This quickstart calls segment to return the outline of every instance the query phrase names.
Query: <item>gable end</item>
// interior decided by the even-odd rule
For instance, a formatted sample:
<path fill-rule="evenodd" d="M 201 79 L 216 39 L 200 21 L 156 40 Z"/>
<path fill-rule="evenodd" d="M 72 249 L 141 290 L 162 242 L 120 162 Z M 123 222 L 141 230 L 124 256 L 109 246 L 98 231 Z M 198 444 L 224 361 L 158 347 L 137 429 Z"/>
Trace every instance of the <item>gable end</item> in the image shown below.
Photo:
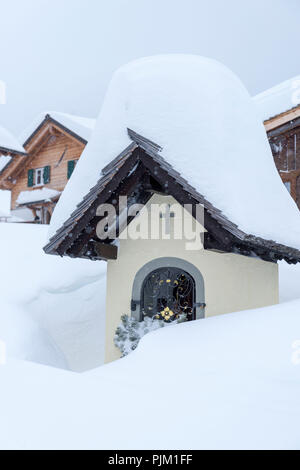
<path fill-rule="evenodd" d="M 284 259 L 289 263 L 296 263 L 300 261 L 300 251 L 277 243 L 271 240 L 266 240 L 243 232 L 220 211 L 216 208 L 199 193 L 159 154 L 161 149 L 158 145 L 128 129 L 128 133 L 133 143 L 103 169 L 101 178 L 80 203 L 70 217 L 50 240 L 43 250 L 47 253 L 63 256 L 80 257 L 94 259 L 106 259 L 100 249 L 100 256 L 94 248 L 97 242 L 96 227 L 100 219 L 96 215 L 96 211 L 99 204 L 108 203 L 115 203 L 120 195 L 127 195 L 130 201 L 141 204 L 145 204 L 153 194 L 158 192 L 165 195 L 171 195 L 182 205 L 189 204 L 192 208 L 193 217 L 197 217 L 195 208 L 200 203 L 204 209 L 204 226 L 208 233 L 204 235 L 203 243 L 205 249 L 223 252 L 230 252 L 246 256 L 257 257 L 267 261 L 274 262 Z M 100 243 L 111 245 L 114 241 L 109 239 Z M 119 222 L 117 213 L 117 226 Z M 131 222 L 128 218 L 127 224 Z"/>

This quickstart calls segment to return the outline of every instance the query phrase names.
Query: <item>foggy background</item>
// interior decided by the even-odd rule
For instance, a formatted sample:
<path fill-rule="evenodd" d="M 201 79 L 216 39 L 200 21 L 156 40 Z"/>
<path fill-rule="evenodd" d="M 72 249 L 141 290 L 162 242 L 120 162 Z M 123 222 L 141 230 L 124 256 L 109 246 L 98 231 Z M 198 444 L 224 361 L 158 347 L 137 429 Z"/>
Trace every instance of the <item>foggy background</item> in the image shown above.
<path fill-rule="evenodd" d="M 128 61 L 144 56 L 163 53 L 194 53 L 214 58 L 222 62 L 234 71 L 243 81 L 251 94 L 255 94 L 277 83 L 300 73 L 299 49 L 300 41 L 300 0 L 101 0 L 0 0 L 1 33 L 0 46 L 0 79 L 7 83 L 7 104 L 0 106 L 0 124 L 17 134 L 41 111 L 59 111 L 91 117 L 96 117 L 100 109 L 106 88 L 114 70 Z"/>

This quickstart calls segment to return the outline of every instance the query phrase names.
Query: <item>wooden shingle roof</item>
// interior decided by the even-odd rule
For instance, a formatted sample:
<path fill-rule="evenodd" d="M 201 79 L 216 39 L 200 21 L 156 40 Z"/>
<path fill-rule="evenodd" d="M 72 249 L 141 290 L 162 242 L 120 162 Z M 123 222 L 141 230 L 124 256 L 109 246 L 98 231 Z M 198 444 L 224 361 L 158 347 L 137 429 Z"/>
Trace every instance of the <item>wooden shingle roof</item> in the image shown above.
<path fill-rule="evenodd" d="M 55 125 L 66 133 L 74 137 L 79 141 L 86 145 L 87 144 L 87 140 L 77 133 L 75 132 L 71 129 L 67 127 L 49 114 L 46 114 L 44 118 L 40 123 L 26 139 L 23 145 L 24 145 L 25 148 L 34 138 L 44 126 L 46 124 L 51 123 Z"/>
<path fill-rule="evenodd" d="M 135 202 L 144 203 L 158 190 L 167 195 L 171 195 L 181 204 L 202 205 L 204 209 L 204 225 L 207 232 L 204 237 L 204 248 L 237 253 L 249 256 L 257 256 L 265 260 L 275 262 L 284 258 L 288 263 L 296 263 L 300 261 L 300 250 L 290 247 L 243 232 L 236 224 L 231 221 L 183 178 L 161 155 L 161 147 L 128 128 L 128 134 L 133 142 L 108 165 L 103 169 L 98 182 L 83 199 L 69 218 L 44 247 L 44 251 L 49 254 L 96 259 L 115 259 L 117 255 L 117 249 L 112 240 L 100 243 L 95 232 L 98 219 L 96 213 L 97 207 L 101 204 L 115 201 L 119 194 L 131 195 Z"/>

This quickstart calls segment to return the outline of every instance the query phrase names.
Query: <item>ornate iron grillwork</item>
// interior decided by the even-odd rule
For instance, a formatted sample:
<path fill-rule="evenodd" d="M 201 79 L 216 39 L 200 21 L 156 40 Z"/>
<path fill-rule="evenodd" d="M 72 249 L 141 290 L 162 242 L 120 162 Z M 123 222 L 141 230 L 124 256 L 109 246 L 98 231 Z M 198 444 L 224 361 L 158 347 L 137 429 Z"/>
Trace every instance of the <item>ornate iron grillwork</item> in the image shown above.
<path fill-rule="evenodd" d="M 160 268 L 150 273 L 146 278 L 143 284 L 142 290 L 141 307 L 143 316 L 154 316 L 163 312 L 163 316 L 168 322 L 174 319 L 179 315 L 183 313 L 187 315 L 188 320 L 193 320 L 195 317 L 195 310 L 194 306 L 195 300 L 195 284 L 194 280 L 188 273 L 177 268 Z"/>

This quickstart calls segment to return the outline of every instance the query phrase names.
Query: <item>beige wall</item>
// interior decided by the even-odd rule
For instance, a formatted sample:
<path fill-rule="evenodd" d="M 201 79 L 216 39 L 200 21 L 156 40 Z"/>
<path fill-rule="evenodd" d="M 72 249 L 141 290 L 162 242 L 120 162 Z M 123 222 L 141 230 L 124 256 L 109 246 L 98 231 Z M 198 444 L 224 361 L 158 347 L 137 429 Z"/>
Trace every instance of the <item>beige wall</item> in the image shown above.
<path fill-rule="evenodd" d="M 123 314 L 131 314 L 130 306 L 133 283 L 137 272 L 147 263 L 156 258 L 167 257 L 175 257 L 188 261 L 198 268 L 204 279 L 206 309 L 205 310 L 205 317 L 265 306 L 278 303 L 278 269 L 277 264 L 263 261 L 257 258 L 252 258 L 235 254 L 218 253 L 202 249 L 194 250 L 186 250 L 186 240 L 133 240 L 129 239 L 120 241 L 118 260 L 108 262 L 107 279 L 106 332 L 106 363 L 120 357 L 118 349 L 112 344 L 115 331 Z M 164 201 L 175 202 L 172 198 L 165 198 L 154 196 L 150 202 L 160 202 Z M 137 224 L 145 219 L 146 215 L 142 212 L 131 224 Z M 203 231 L 202 227 L 198 225 L 199 230 Z M 161 219 L 158 218 L 157 223 L 161 223 Z"/>

